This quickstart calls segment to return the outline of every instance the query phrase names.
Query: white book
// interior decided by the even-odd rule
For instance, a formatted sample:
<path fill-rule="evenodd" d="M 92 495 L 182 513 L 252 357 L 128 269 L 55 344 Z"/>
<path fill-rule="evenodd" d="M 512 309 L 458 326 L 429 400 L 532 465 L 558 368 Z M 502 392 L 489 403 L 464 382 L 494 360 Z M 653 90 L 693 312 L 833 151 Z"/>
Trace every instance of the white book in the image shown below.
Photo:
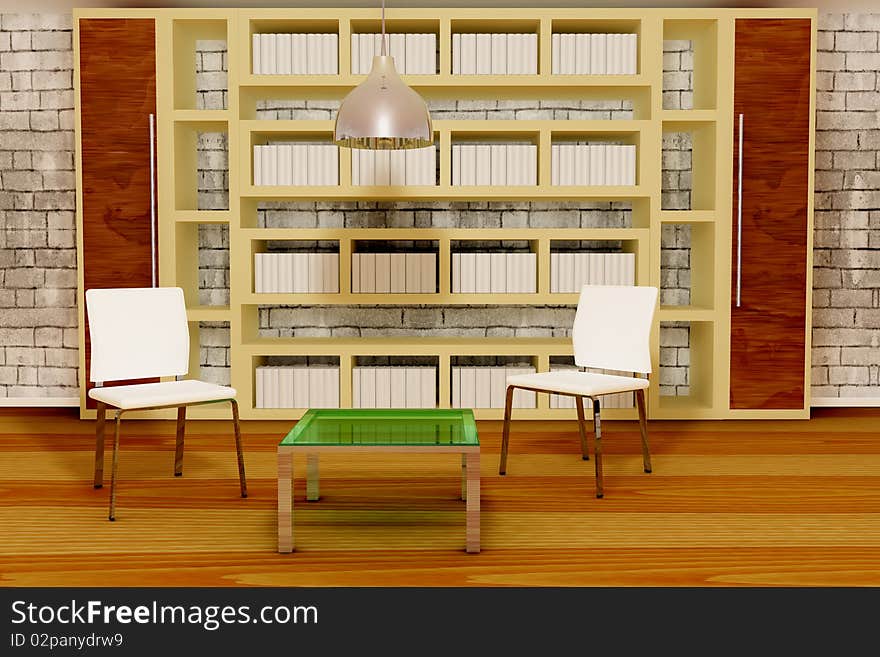
<path fill-rule="evenodd" d="M 260 293 L 264 292 L 264 258 L 265 254 L 257 253 L 254 256 L 254 293 Z"/>
<path fill-rule="evenodd" d="M 476 406 L 476 368 L 472 367 L 463 367 L 460 369 L 461 389 L 461 408 L 472 408 Z"/>
<path fill-rule="evenodd" d="M 575 157 L 576 145 L 571 143 L 561 144 L 560 165 L 561 165 L 560 184 L 568 186 L 576 184 L 575 177 Z"/>
<path fill-rule="evenodd" d="M 322 59 L 322 53 L 321 34 L 309 33 L 306 36 L 306 58 L 307 74 L 311 75 L 315 75 L 321 72 L 323 64 Z"/>
<path fill-rule="evenodd" d="M 626 72 L 629 74 L 638 74 L 638 34 L 627 34 L 627 47 L 626 51 L 627 55 L 627 68 Z"/>
<path fill-rule="evenodd" d="M 627 66 L 625 53 L 627 46 L 626 39 L 627 35 L 621 34 L 616 34 L 614 46 L 615 67 L 616 75 L 625 74 Z"/>
<path fill-rule="evenodd" d="M 339 149 L 335 144 L 324 144 L 325 156 L 324 162 L 325 166 L 325 184 L 335 186 L 339 184 L 339 170 L 338 157 Z"/>
<path fill-rule="evenodd" d="M 462 144 L 460 148 L 461 167 L 460 182 L 461 186 L 472 186 L 476 184 L 476 164 L 477 146 L 473 144 Z"/>
<path fill-rule="evenodd" d="M 265 368 L 259 365 L 255 370 L 255 408 L 265 408 L 265 383 L 264 376 Z"/>
<path fill-rule="evenodd" d="M 324 283 L 323 279 L 324 275 L 324 254 L 316 253 L 307 253 L 308 274 L 307 283 L 307 292 L 312 293 L 324 293 Z"/>
<path fill-rule="evenodd" d="M 351 33 L 350 58 L 350 72 L 353 74 L 359 74 L 361 65 L 360 62 L 360 33 Z"/>
<path fill-rule="evenodd" d="M 358 149 L 352 151 L 353 156 L 359 160 L 359 167 L 360 185 L 371 186 L 375 185 L 375 151 L 367 149 Z"/>
<path fill-rule="evenodd" d="M 339 408 L 340 404 L 340 371 L 339 367 L 327 367 L 325 372 L 324 381 L 325 382 L 324 393 L 326 397 L 326 403 L 329 408 Z"/>
<path fill-rule="evenodd" d="M 267 373 L 267 384 L 268 382 L 266 397 L 267 407 L 272 408 L 280 408 L 279 381 L 279 368 L 275 367 L 269 367 Z"/>
<path fill-rule="evenodd" d="M 406 150 L 390 150 L 390 170 L 389 177 L 390 185 L 395 186 L 406 186 Z"/>
<path fill-rule="evenodd" d="M 574 184 L 585 186 L 589 184 L 590 173 L 589 168 L 590 160 L 588 147 L 582 143 L 575 146 L 575 180 Z"/>
<path fill-rule="evenodd" d="M 506 371 L 505 367 L 496 366 L 488 368 L 490 371 L 490 408 L 504 408 L 505 404 L 506 382 Z"/>
<path fill-rule="evenodd" d="M 282 186 L 291 184 L 291 162 L 290 153 L 292 149 L 290 144 L 280 144 L 276 146 L 277 162 L 276 181 L 278 185 Z"/>
<path fill-rule="evenodd" d="M 536 393 L 531 391 L 516 389 L 513 396 L 513 407 L 518 408 L 534 408 L 536 405 Z M 511 376 L 521 374 L 527 374 L 536 372 L 533 367 L 506 368 L 506 375 Z"/>
<path fill-rule="evenodd" d="M 490 267 L 490 293 L 507 293 L 507 262 L 506 253 L 489 253 Z"/>
<path fill-rule="evenodd" d="M 287 75 L 291 74 L 292 40 L 292 35 L 288 33 L 277 34 L 276 62 L 275 69 L 278 74 Z"/>
<path fill-rule="evenodd" d="M 262 74 L 261 41 L 261 34 L 252 34 L 252 46 L 251 50 L 252 60 L 252 74 Z"/>
<path fill-rule="evenodd" d="M 475 293 L 476 281 L 476 253 L 460 253 L 460 293 Z"/>
<path fill-rule="evenodd" d="M 376 408 L 376 367 L 363 367 L 361 370 L 361 396 L 361 408 Z"/>
<path fill-rule="evenodd" d="M 461 45 L 461 39 L 462 35 L 458 33 L 454 33 L 452 36 L 452 74 L 455 75 L 461 74 L 461 54 L 462 50 Z"/>
<path fill-rule="evenodd" d="M 315 186 L 323 184 L 322 178 L 323 176 L 323 166 L 321 162 L 323 151 L 320 144 L 315 143 L 305 144 L 306 152 L 306 185 Z"/>
<path fill-rule="evenodd" d="M 617 74 L 616 49 L 617 34 L 605 34 L 605 47 L 606 53 L 605 57 L 606 61 L 606 72 L 610 75 Z"/>
<path fill-rule="evenodd" d="M 294 408 L 293 369 L 290 367 L 282 367 L 279 372 L 280 386 L 280 407 L 285 408 Z"/>
<path fill-rule="evenodd" d="M 420 368 L 420 407 L 425 408 L 435 408 L 437 405 L 436 382 L 436 370 L 433 366 Z"/>
<path fill-rule="evenodd" d="M 596 185 L 606 185 L 606 169 L 607 163 L 606 150 L 606 144 L 591 144 L 590 147 L 591 152 L 590 157 L 590 168 L 591 184 Z"/>
<path fill-rule="evenodd" d="M 308 156 L 308 146 L 305 144 L 293 144 L 292 155 L 293 159 L 292 172 L 292 184 L 299 186 L 307 185 L 309 173 Z"/>
<path fill-rule="evenodd" d="M 622 285 L 635 285 L 635 254 L 631 253 L 623 254 L 623 272 Z"/>
<path fill-rule="evenodd" d="M 550 259 L 550 293 L 556 293 L 560 292 L 559 285 L 559 253 L 555 252 L 551 252 Z"/>
<path fill-rule="evenodd" d="M 491 265 L 490 254 L 486 253 L 477 253 L 475 256 L 475 293 L 489 293 L 491 290 Z"/>
<path fill-rule="evenodd" d="M 507 184 L 506 171 L 507 164 L 506 163 L 507 145 L 503 144 L 492 144 L 490 147 L 490 184 L 494 186 L 503 186 Z"/>
<path fill-rule="evenodd" d="M 518 186 L 524 184 L 521 178 L 521 171 L 522 149 L 521 145 L 515 144 L 508 144 L 506 158 L 506 184 L 509 186 Z"/>
<path fill-rule="evenodd" d="M 435 75 L 437 70 L 436 60 L 437 56 L 437 35 L 433 33 L 421 35 L 423 44 L 422 51 L 424 62 L 421 72 L 423 74 Z"/>
<path fill-rule="evenodd" d="M 599 53 L 600 47 L 604 46 L 604 43 L 600 44 L 600 34 L 590 34 L 590 74 L 597 75 L 605 72 L 600 70 L 600 55 Z"/>
<path fill-rule="evenodd" d="M 404 367 L 406 388 L 405 395 L 405 408 L 417 408 L 421 407 L 421 377 L 420 368 L 414 367 Z"/>
<path fill-rule="evenodd" d="M 523 265 L 524 279 L 522 287 L 522 291 L 526 293 L 535 293 L 537 289 L 537 254 L 532 253 L 523 254 Z"/>
<path fill-rule="evenodd" d="M 560 35 L 561 50 L 560 55 L 560 74 L 569 75 L 576 73 L 575 65 L 576 61 L 576 44 L 577 34 L 566 33 Z"/>
<path fill-rule="evenodd" d="M 532 33 L 526 35 L 527 50 L 528 56 L 526 74 L 537 74 L 538 70 L 538 38 L 537 34 Z"/>
<path fill-rule="evenodd" d="M 591 34 L 587 33 L 576 34 L 575 45 L 575 55 L 574 74 L 587 75 L 591 73 Z"/>
<path fill-rule="evenodd" d="M 475 399 L 474 408 L 489 408 L 491 405 L 491 368 L 487 367 L 475 367 Z"/>
<path fill-rule="evenodd" d="M 266 293 L 270 293 L 275 291 L 274 286 L 274 269 L 273 258 L 271 254 L 263 254 L 262 256 L 264 265 L 263 266 L 263 285 L 264 283 L 263 292 Z"/>
<path fill-rule="evenodd" d="M 332 253 L 330 254 L 325 254 L 322 260 L 323 264 L 323 271 L 322 278 L 324 287 L 323 292 L 328 293 L 339 293 L 339 253 Z"/>
<path fill-rule="evenodd" d="M 525 180 L 525 184 L 533 186 L 537 184 L 537 145 L 530 144 L 523 147 L 526 155 L 523 176 Z"/>
<path fill-rule="evenodd" d="M 605 180 L 605 185 L 618 185 L 619 153 L 619 149 L 618 145 L 611 144 L 606 145 Z"/>
<path fill-rule="evenodd" d="M 507 34 L 494 33 L 490 35 L 491 41 L 491 73 L 494 75 L 503 75 L 507 74 Z"/>
<path fill-rule="evenodd" d="M 461 254 L 455 251 L 451 256 L 450 266 L 451 270 L 451 292 L 456 294 L 461 292 Z"/>
<path fill-rule="evenodd" d="M 362 34 L 360 37 L 359 51 L 360 69 L 359 74 L 367 74 L 371 69 L 374 56 L 379 53 L 375 53 L 375 37 L 371 34 Z"/>
<path fill-rule="evenodd" d="M 475 73 L 479 75 L 487 75 L 492 73 L 491 55 L 492 53 L 492 34 L 481 33 L 476 35 L 476 50 Z"/>
<path fill-rule="evenodd" d="M 324 394 L 324 374 L 325 368 L 316 366 L 310 366 L 307 368 L 308 380 L 308 395 L 309 407 L 319 408 L 323 408 L 327 407 L 327 401 Z"/>
<path fill-rule="evenodd" d="M 360 166 L 361 159 L 360 154 L 360 149 L 348 149 L 350 157 L 351 185 L 358 186 L 362 185 L 361 181 Z"/>
<path fill-rule="evenodd" d="M 423 156 L 423 149 L 407 149 L 401 151 L 404 161 L 402 174 L 400 176 L 402 180 L 401 185 L 411 186 L 415 186 L 423 184 L 424 173 L 422 164 Z M 392 157 L 392 169 L 394 164 Z M 392 170 L 392 179 L 394 174 Z"/>
<path fill-rule="evenodd" d="M 437 282 L 436 259 L 436 255 L 432 253 L 424 253 L 420 254 L 420 287 L 422 293 L 433 294 L 437 292 Z"/>
<path fill-rule="evenodd" d="M 551 73 L 555 75 L 560 73 L 560 46 L 561 34 L 557 33 L 553 33 L 551 36 Z"/>
<path fill-rule="evenodd" d="M 513 74 L 520 75 L 527 73 L 528 63 L 528 47 L 525 34 L 516 33 L 508 35 L 509 41 L 509 45 L 515 44 L 515 48 L 511 58 L 510 48 L 508 49 L 509 57 L 509 61 L 508 72 Z"/>
<path fill-rule="evenodd" d="M 263 176 L 262 171 L 262 152 L 263 146 L 255 145 L 253 148 L 253 185 L 258 186 L 263 184 L 262 180 Z"/>
<path fill-rule="evenodd" d="M 296 293 L 305 293 L 309 292 L 309 272 L 310 258 L 308 253 L 296 253 L 290 255 L 289 260 L 292 260 L 292 279 L 288 285 L 293 288 L 288 291 Z"/>
<path fill-rule="evenodd" d="M 390 282 L 391 276 L 390 253 L 377 253 L 375 256 L 375 293 L 390 293 Z"/>
<path fill-rule="evenodd" d="M 475 185 L 487 186 L 491 184 L 491 146 L 487 144 L 478 144 L 475 148 Z"/>
<path fill-rule="evenodd" d="M 351 253 L 351 293 L 361 293 L 361 277 L 360 270 L 361 254 L 357 253 Z"/>
<path fill-rule="evenodd" d="M 263 34 L 261 37 L 261 51 L 262 69 L 264 74 L 275 74 L 276 43 L 275 34 Z"/>
<path fill-rule="evenodd" d="M 460 74 L 471 75 L 476 73 L 477 45 L 477 35 L 472 33 L 463 33 L 461 36 L 461 51 Z"/>
<path fill-rule="evenodd" d="M 617 268 L 617 264 L 619 260 L 617 253 L 605 253 L 603 259 L 603 271 L 604 275 L 603 280 L 603 285 L 620 285 L 620 283 Z"/>
<path fill-rule="evenodd" d="M 454 186 L 461 186 L 461 145 L 457 144 L 452 144 L 452 153 L 451 184 Z"/>
<path fill-rule="evenodd" d="M 594 34 L 592 37 L 591 42 L 598 42 L 596 49 L 591 49 L 591 69 L 592 67 L 592 58 L 595 54 L 597 58 L 596 66 L 599 74 L 608 74 L 607 53 L 607 34 Z"/>
<path fill-rule="evenodd" d="M 390 276 L 389 291 L 392 293 L 406 293 L 406 255 L 403 253 L 392 253 L 390 256 L 390 263 L 391 271 Z"/>
<path fill-rule="evenodd" d="M 379 367 L 375 369 L 375 408 L 392 408 L 391 397 L 391 367 Z"/>
<path fill-rule="evenodd" d="M 362 408 L 361 391 L 361 375 L 363 367 L 352 367 L 352 408 Z"/>
<path fill-rule="evenodd" d="M 592 256 L 587 253 L 575 253 L 569 254 L 572 260 L 571 287 L 570 292 L 578 292 L 581 286 L 591 282 L 589 279 L 589 260 Z M 594 281 L 593 284 L 598 283 Z"/>
<path fill-rule="evenodd" d="M 296 75 L 307 74 L 306 49 L 306 35 L 299 33 L 290 34 L 291 38 L 290 61 L 289 65 L 291 74 Z"/>
<path fill-rule="evenodd" d="M 267 185 L 274 184 L 270 182 L 270 170 L 272 162 L 272 148 L 268 145 L 264 145 L 260 147 L 261 165 L 261 185 Z"/>
<path fill-rule="evenodd" d="M 338 74 L 339 70 L 338 61 L 338 35 L 334 33 L 324 35 L 323 39 L 324 53 L 324 73 L 333 75 Z"/>
<path fill-rule="evenodd" d="M 560 285 L 561 291 L 568 292 L 579 292 L 582 281 L 578 281 L 575 277 L 575 269 L 578 258 L 581 254 L 566 253 L 560 255 L 561 272 L 560 275 Z M 585 264 L 585 259 L 582 260 Z"/>
<path fill-rule="evenodd" d="M 404 36 L 405 46 L 405 54 L 404 56 L 405 66 L 403 70 L 398 70 L 399 73 L 413 74 L 417 74 L 421 73 L 420 47 L 421 47 L 420 38 L 420 34 L 407 34 L 402 36 Z"/>
<path fill-rule="evenodd" d="M 374 178 L 374 184 L 380 186 L 389 186 L 391 179 L 390 164 L 391 160 L 390 156 L 391 150 L 377 150 L 373 151 L 374 159 L 374 167 L 375 171 Z"/>
<path fill-rule="evenodd" d="M 360 253 L 360 293 L 375 293 L 375 286 L 376 280 L 375 273 L 376 253 Z"/>
<path fill-rule="evenodd" d="M 592 285 L 599 285 L 603 284 L 605 275 L 604 272 L 604 258 L 602 253 L 590 253 L 588 260 L 588 283 Z"/>
<path fill-rule="evenodd" d="M 389 36 L 390 53 L 394 62 L 395 69 L 399 74 L 403 74 L 407 72 L 406 42 L 406 34 L 395 33 Z"/>
<path fill-rule="evenodd" d="M 405 276 L 405 289 L 406 293 L 421 293 L 421 258 L 419 253 L 405 253 L 405 260 L 406 271 Z"/>
<path fill-rule="evenodd" d="M 450 404 L 451 408 L 462 408 L 461 399 L 461 368 L 457 366 L 451 366 L 450 378 L 451 396 Z"/>
<path fill-rule="evenodd" d="M 559 144 L 551 144 L 551 185 L 555 186 L 559 185 L 560 153 Z"/>
<path fill-rule="evenodd" d="M 390 367 L 391 394 L 391 408 L 406 408 L 407 391 L 406 368 L 402 367 Z"/>
<path fill-rule="evenodd" d="M 637 153 L 635 145 L 627 145 L 625 152 L 625 169 L 626 175 L 624 184 L 629 186 L 636 185 L 636 167 L 637 163 L 636 159 Z"/>
<path fill-rule="evenodd" d="M 423 149 L 423 168 L 424 166 L 423 180 L 422 184 L 433 186 L 437 186 L 437 147 L 433 145 Z"/>
<path fill-rule="evenodd" d="M 508 293 L 527 293 L 534 292 L 534 273 L 532 270 L 532 254 L 507 253 L 506 256 L 506 283 Z"/>

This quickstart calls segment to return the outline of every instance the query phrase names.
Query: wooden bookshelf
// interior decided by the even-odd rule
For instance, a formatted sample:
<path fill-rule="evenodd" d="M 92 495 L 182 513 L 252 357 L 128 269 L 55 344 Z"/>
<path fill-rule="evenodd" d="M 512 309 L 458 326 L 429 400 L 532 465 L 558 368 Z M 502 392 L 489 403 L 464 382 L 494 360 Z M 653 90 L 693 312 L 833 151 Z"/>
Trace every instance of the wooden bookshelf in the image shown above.
<path fill-rule="evenodd" d="M 549 369 L 550 357 L 571 354 L 569 339 L 479 338 L 270 339 L 257 336 L 257 314 L 260 305 L 513 305 L 575 305 L 577 295 L 549 293 L 550 244 L 553 239 L 620 240 L 636 257 L 636 284 L 660 286 L 660 234 L 662 225 L 688 224 L 692 232 L 692 305 L 659 308 L 652 337 L 655 371 L 649 395 L 650 418 L 719 418 L 735 416 L 728 404 L 732 188 L 733 62 L 734 23 L 737 18 L 808 18 L 815 24 L 815 9 L 614 9 L 431 8 L 387 10 L 388 32 L 432 32 L 438 35 L 437 74 L 401 76 L 427 99 L 621 99 L 631 102 L 633 119 L 600 121 L 436 120 L 434 125 L 439 161 L 438 185 L 412 187 L 352 186 L 350 152 L 340 148 L 339 186 L 254 186 L 252 164 L 253 146 L 270 138 L 306 136 L 330 139 L 333 121 L 258 120 L 256 106 L 263 99 L 340 99 L 365 77 L 350 73 L 350 34 L 378 31 L 378 10 L 372 8 L 78 10 L 74 17 L 156 17 L 160 283 L 185 287 L 196 346 L 199 321 L 229 321 L 231 383 L 239 392 L 242 419 L 296 419 L 303 409 L 254 409 L 254 367 L 271 355 L 323 355 L 339 357 L 341 405 L 351 402 L 351 369 L 357 355 L 434 356 L 439 364 L 438 388 L 441 407 L 450 404 L 450 358 L 465 355 L 524 356 L 541 371 Z M 632 226 L 618 229 L 262 229 L 256 224 L 259 201 L 350 201 L 474 200 L 625 201 L 632 203 Z M 435 240 L 439 245 L 437 294 L 351 294 L 350 258 L 355 240 Z M 528 240 L 537 257 L 537 292 L 530 294 L 484 295 L 450 293 L 450 242 L 466 240 Z M 338 241 L 340 258 L 339 294 L 256 294 L 253 287 L 253 255 L 266 240 L 317 240 Z M 636 186 L 551 186 L 551 143 L 557 138 L 620 138 L 637 146 Z M 537 145 L 537 186 L 451 186 L 451 145 L 459 137 L 530 141 Z M 639 36 L 636 75 L 555 75 L 551 73 L 551 35 L 555 32 L 634 32 Z M 337 32 L 338 75 L 256 75 L 251 72 L 251 35 L 260 32 Z M 451 46 L 453 32 L 509 32 L 538 34 L 538 73 L 533 75 L 452 75 Z M 195 202 L 195 135 L 202 130 L 227 134 L 229 154 L 229 211 L 199 211 Z M 198 307 L 198 225 L 229 225 L 230 307 Z M 661 157 L 663 133 L 690 132 L 694 142 L 692 211 L 661 211 Z M 691 323 L 691 395 L 674 398 L 659 396 L 659 329 L 661 321 Z M 227 40 L 228 78 L 226 110 L 196 110 L 193 54 L 197 39 Z M 664 39 L 688 39 L 695 45 L 694 110 L 662 110 Z M 574 418 L 574 409 L 550 409 L 547 395 L 539 395 L 536 409 L 517 409 L 516 417 L 537 419 Z M 635 418 L 634 409 L 608 409 L 609 418 Z M 476 409 L 477 419 L 500 418 L 500 409 Z M 213 417 L 222 411 L 193 408 L 195 417 Z M 804 417 L 804 412 L 791 411 L 753 416 Z"/>

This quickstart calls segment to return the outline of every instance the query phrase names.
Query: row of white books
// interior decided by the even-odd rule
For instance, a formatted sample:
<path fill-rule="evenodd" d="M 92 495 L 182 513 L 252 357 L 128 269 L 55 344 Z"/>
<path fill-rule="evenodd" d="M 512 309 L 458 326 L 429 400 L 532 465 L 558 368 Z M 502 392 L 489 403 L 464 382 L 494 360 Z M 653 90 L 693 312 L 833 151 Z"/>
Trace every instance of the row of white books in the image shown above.
<path fill-rule="evenodd" d="M 537 253 L 465 253 L 452 253 L 451 263 L 452 275 L 452 293 L 534 293 L 536 289 L 536 277 Z"/>
<path fill-rule="evenodd" d="M 452 408 L 504 408 L 506 400 L 506 380 L 508 376 L 535 373 L 535 367 L 453 366 L 451 370 L 451 389 L 452 395 L 451 404 Z M 536 392 L 517 389 L 513 394 L 512 408 L 536 408 Z"/>
<path fill-rule="evenodd" d="M 277 34 L 254 34 L 252 38 L 252 73 L 257 74 L 293 75 L 338 74 L 338 35 L 334 33 L 321 34 L 317 33 Z"/>
<path fill-rule="evenodd" d="M 508 185 L 512 186 L 537 184 L 537 146 L 532 144 L 452 144 L 452 186 L 490 185 Z"/>
<path fill-rule="evenodd" d="M 339 289 L 339 253 L 259 253 L 255 255 L 254 285 L 256 293 L 337 293 Z"/>
<path fill-rule="evenodd" d="M 351 172 L 353 185 L 383 185 L 387 186 L 420 185 L 432 186 L 437 184 L 436 177 L 436 147 L 432 145 L 425 148 L 400 150 L 385 150 L 351 149 Z"/>
<path fill-rule="evenodd" d="M 461 33 L 453 33 L 452 38 L 452 73 L 466 75 L 472 74 L 483 75 L 505 75 L 536 74 L 538 67 L 538 41 L 537 34 L 512 33 L 508 34 L 498 33 L 487 34 Z"/>
<path fill-rule="evenodd" d="M 558 143 L 551 146 L 551 185 L 612 185 L 631 186 L 636 184 L 636 145 Z"/>
<path fill-rule="evenodd" d="M 635 285 L 635 253 L 581 253 L 553 252 L 551 256 L 551 293 L 579 293 L 583 285 Z"/>
<path fill-rule="evenodd" d="M 297 186 L 310 185 L 339 185 L 338 147 L 334 144 L 318 143 L 307 144 L 288 144 L 258 145 L 254 146 L 254 185 L 293 185 Z"/>
<path fill-rule="evenodd" d="M 256 408 L 339 408 L 339 366 L 260 366 L 255 369 Z"/>
<path fill-rule="evenodd" d="M 602 409 L 613 408 L 632 408 L 634 405 L 633 393 L 629 392 L 619 393 L 604 395 L 599 398 Z M 549 394 L 549 404 L 550 408 L 568 408 L 572 409 L 576 408 L 576 404 L 575 397 L 565 395 Z M 585 368 L 584 371 L 631 377 L 634 373 L 618 371 Z M 551 371 L 579 371 L 580 369 L 575 366 L 557 365 L 551 365 Z M 585 409 L 590 410 L 588 399 L 585 403 Z"/>
<path fill-rule="evenodd" d="M 352 407 L 357 408 L 435 408 L 437 404 L 436 366 L 358 366 L 352 368 Z"/>
<path fill-rule="evenodd" d="M 436 271 L 437 255 L 433 253 L 352 253 L 351 283 L 352 293 L 437 293 L 437 276 Z"/>
<path fill-rule="evenodd" d="M 552 74 L 596 75 L 637 74 L 637 44 L 638 38 L 636 34 L 624 34 L 554 33 L 551 38 Z"/>
<path fill-rule="evenodd" d="M 386 54 L 393 58 L 395 69 L 398 74 L 436 74 L 436 45 L 437 35 L 433 33 L 420 34 L 416 33 L 398 34 L 386 34 Z M 351 73 L 356 74 L 368 74 L 371 69 L 373 57 L 382 54 L 381 34 L 356 34 L 351 34 Z"/>

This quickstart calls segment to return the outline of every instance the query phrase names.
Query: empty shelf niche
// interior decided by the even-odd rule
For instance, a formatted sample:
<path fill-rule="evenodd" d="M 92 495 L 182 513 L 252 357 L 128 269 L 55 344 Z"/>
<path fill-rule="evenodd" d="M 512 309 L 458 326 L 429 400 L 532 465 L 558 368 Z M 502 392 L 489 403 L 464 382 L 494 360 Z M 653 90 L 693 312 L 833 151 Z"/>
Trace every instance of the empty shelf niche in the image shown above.
<path fill-rule="evenodd" d="M 514 251 L 498 247 L 492 249 L 492 242 L 476 242 L 461 241 L 452 243 L 451 266 L 451 292 L 455 294 L 480 293 L 536 293 L 537 254 L 529 251 L 527 247 Z"/>
<path fill-rule="evenodd" d="M 423 148 L 398 150 L 351 149 L 351 166 L 352 184 L 356 186 L 436 186 L 437 152 L 436 146 L 432 145 Z"/>
<path fill-rule="evenodd" d="M 352 403 L 354 408 L 435 408 L 437 404 L 437 369 L 436 360 L 431 364 L 398 364 L 408 359 L 392 357 L 381 359 L 389 364 L 371 364 L 375 359 L 360 357 L 352 370 Z"/>
<path fill-rule="evenodd" d="M 621 252 L 614 242 L 604 243 L 585 243 L 584 246 L 591 246 L 590 250 L 586 250 L 582 247 L 573 249 L 562 249 L 555 245 L 565 246 L 564 242 L 551 243 L 550 282 L 550 293 L 579 293 L 583 285 L 635 285 L 635 253 Z"/>
<path fill-rule="evenodd" d="M 551 144 L 551 184 L 555 186 L 632 186 L 636 184 L 636 146 L 629 144 L 618 144 L 602 142 L 560 142 Z"/>
<path fill-rule="evenodd" d="M 451 368 L 451 407 L 456 408 L 504 408 L 506 399 L 506 381 L 508 376 L 533 373 L 537 370 L 528 357 L 453 357 Z M 536 393 L 524 390 L 515 390 L 512 404 L 513 408 L 536 408 Z"/>
<path fill-rule="evenodd" d="M 456 186 L 517 186 L 537 184 L 537 145 L 530 143 L 457 143 L 452 145 L 451 185 Z"/>
<path fill-rule="evenodd" d="M 339 388 L 340 372 L 338 359 L 324 359 L 312 357 L 280 357 L 267 359 L 270 364 L 256 366 L 255 371 L 255 408 L 288 408 L 295 409 L 318 408 L 339 408 Z M 279 362 L 285 364 L 273 364 Z"/>
<path fill-rule="evenodd" d="M 590 372 L 632 377 L 634 373 L 590 368 L 579 368 L 574 363 L 573 356 L 553 356 L 550 360 L 550 371 Z M 615 408 L 634 408 L 634 402 L 633 393 L 627 392 L 600 396 L 599 400 L 602 409 Z M 560 395 L 550 393 L 549 398 L 550 409 L 559 408 L 576 408 L 576 402 L 574 396 Z"/>
<path fill-rule="evenodd" d="M 326 249 L 319 251 L 309 242 L 280 241 L 267 243 L 267 253 L 254 253 L 254 292 L 259 293 L 339 293 L 339 263 L 338 242 L 334 242 L 333 250 Z"/>
<path fill-rule="evenodd" d="M 434 75 L 437 71 L 437 35 L 433 33 L 394 33 L 386 35 L 386 53 L 392 57 L 398 74 Z M 373 57 L 381 55 L 381 33 L 352 33 L 351 38 L 351 74 L 368 74 L 371 69 Z"/>
<path fill-rule="evenodd" d="M 335 144 L 323 142 L 294 143 L 290 142 L 279 142 L 253 146 L 253 178 L 255 186 L 335 186 L 339 184 L 339 151 Z"/>
<path fill-rule="evenodd" d="M 438 255 L 436 242 L 427 242 L 431 245 L 430 250 L 415 246 L 413 242 L 379 242 L 364 241 L 355 243 L 355 251 L 351 257 L 351 293 L 370 294 L 433 294 L 437 292 L 437 277 Z"/>
<path fill-rule="evenodd" d="M 261 33 L 252 35 L 252 74 L 289 75 L 317 75 L 338 73 L 338 35 L 334 33 Z"/>

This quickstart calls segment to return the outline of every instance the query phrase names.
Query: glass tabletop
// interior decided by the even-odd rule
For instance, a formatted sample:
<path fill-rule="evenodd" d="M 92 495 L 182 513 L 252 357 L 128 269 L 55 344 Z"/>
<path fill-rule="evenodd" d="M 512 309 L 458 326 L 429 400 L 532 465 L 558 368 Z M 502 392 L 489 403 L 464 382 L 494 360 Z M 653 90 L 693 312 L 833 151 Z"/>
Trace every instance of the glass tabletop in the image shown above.
<path fill-rule="evenodd" d="M 473 412 L 469 409 L 309 409 L 281 442 L 281 446 L 353 446 L 357 445 L 372 446 L 478 446 L 479 442 Z"/>

